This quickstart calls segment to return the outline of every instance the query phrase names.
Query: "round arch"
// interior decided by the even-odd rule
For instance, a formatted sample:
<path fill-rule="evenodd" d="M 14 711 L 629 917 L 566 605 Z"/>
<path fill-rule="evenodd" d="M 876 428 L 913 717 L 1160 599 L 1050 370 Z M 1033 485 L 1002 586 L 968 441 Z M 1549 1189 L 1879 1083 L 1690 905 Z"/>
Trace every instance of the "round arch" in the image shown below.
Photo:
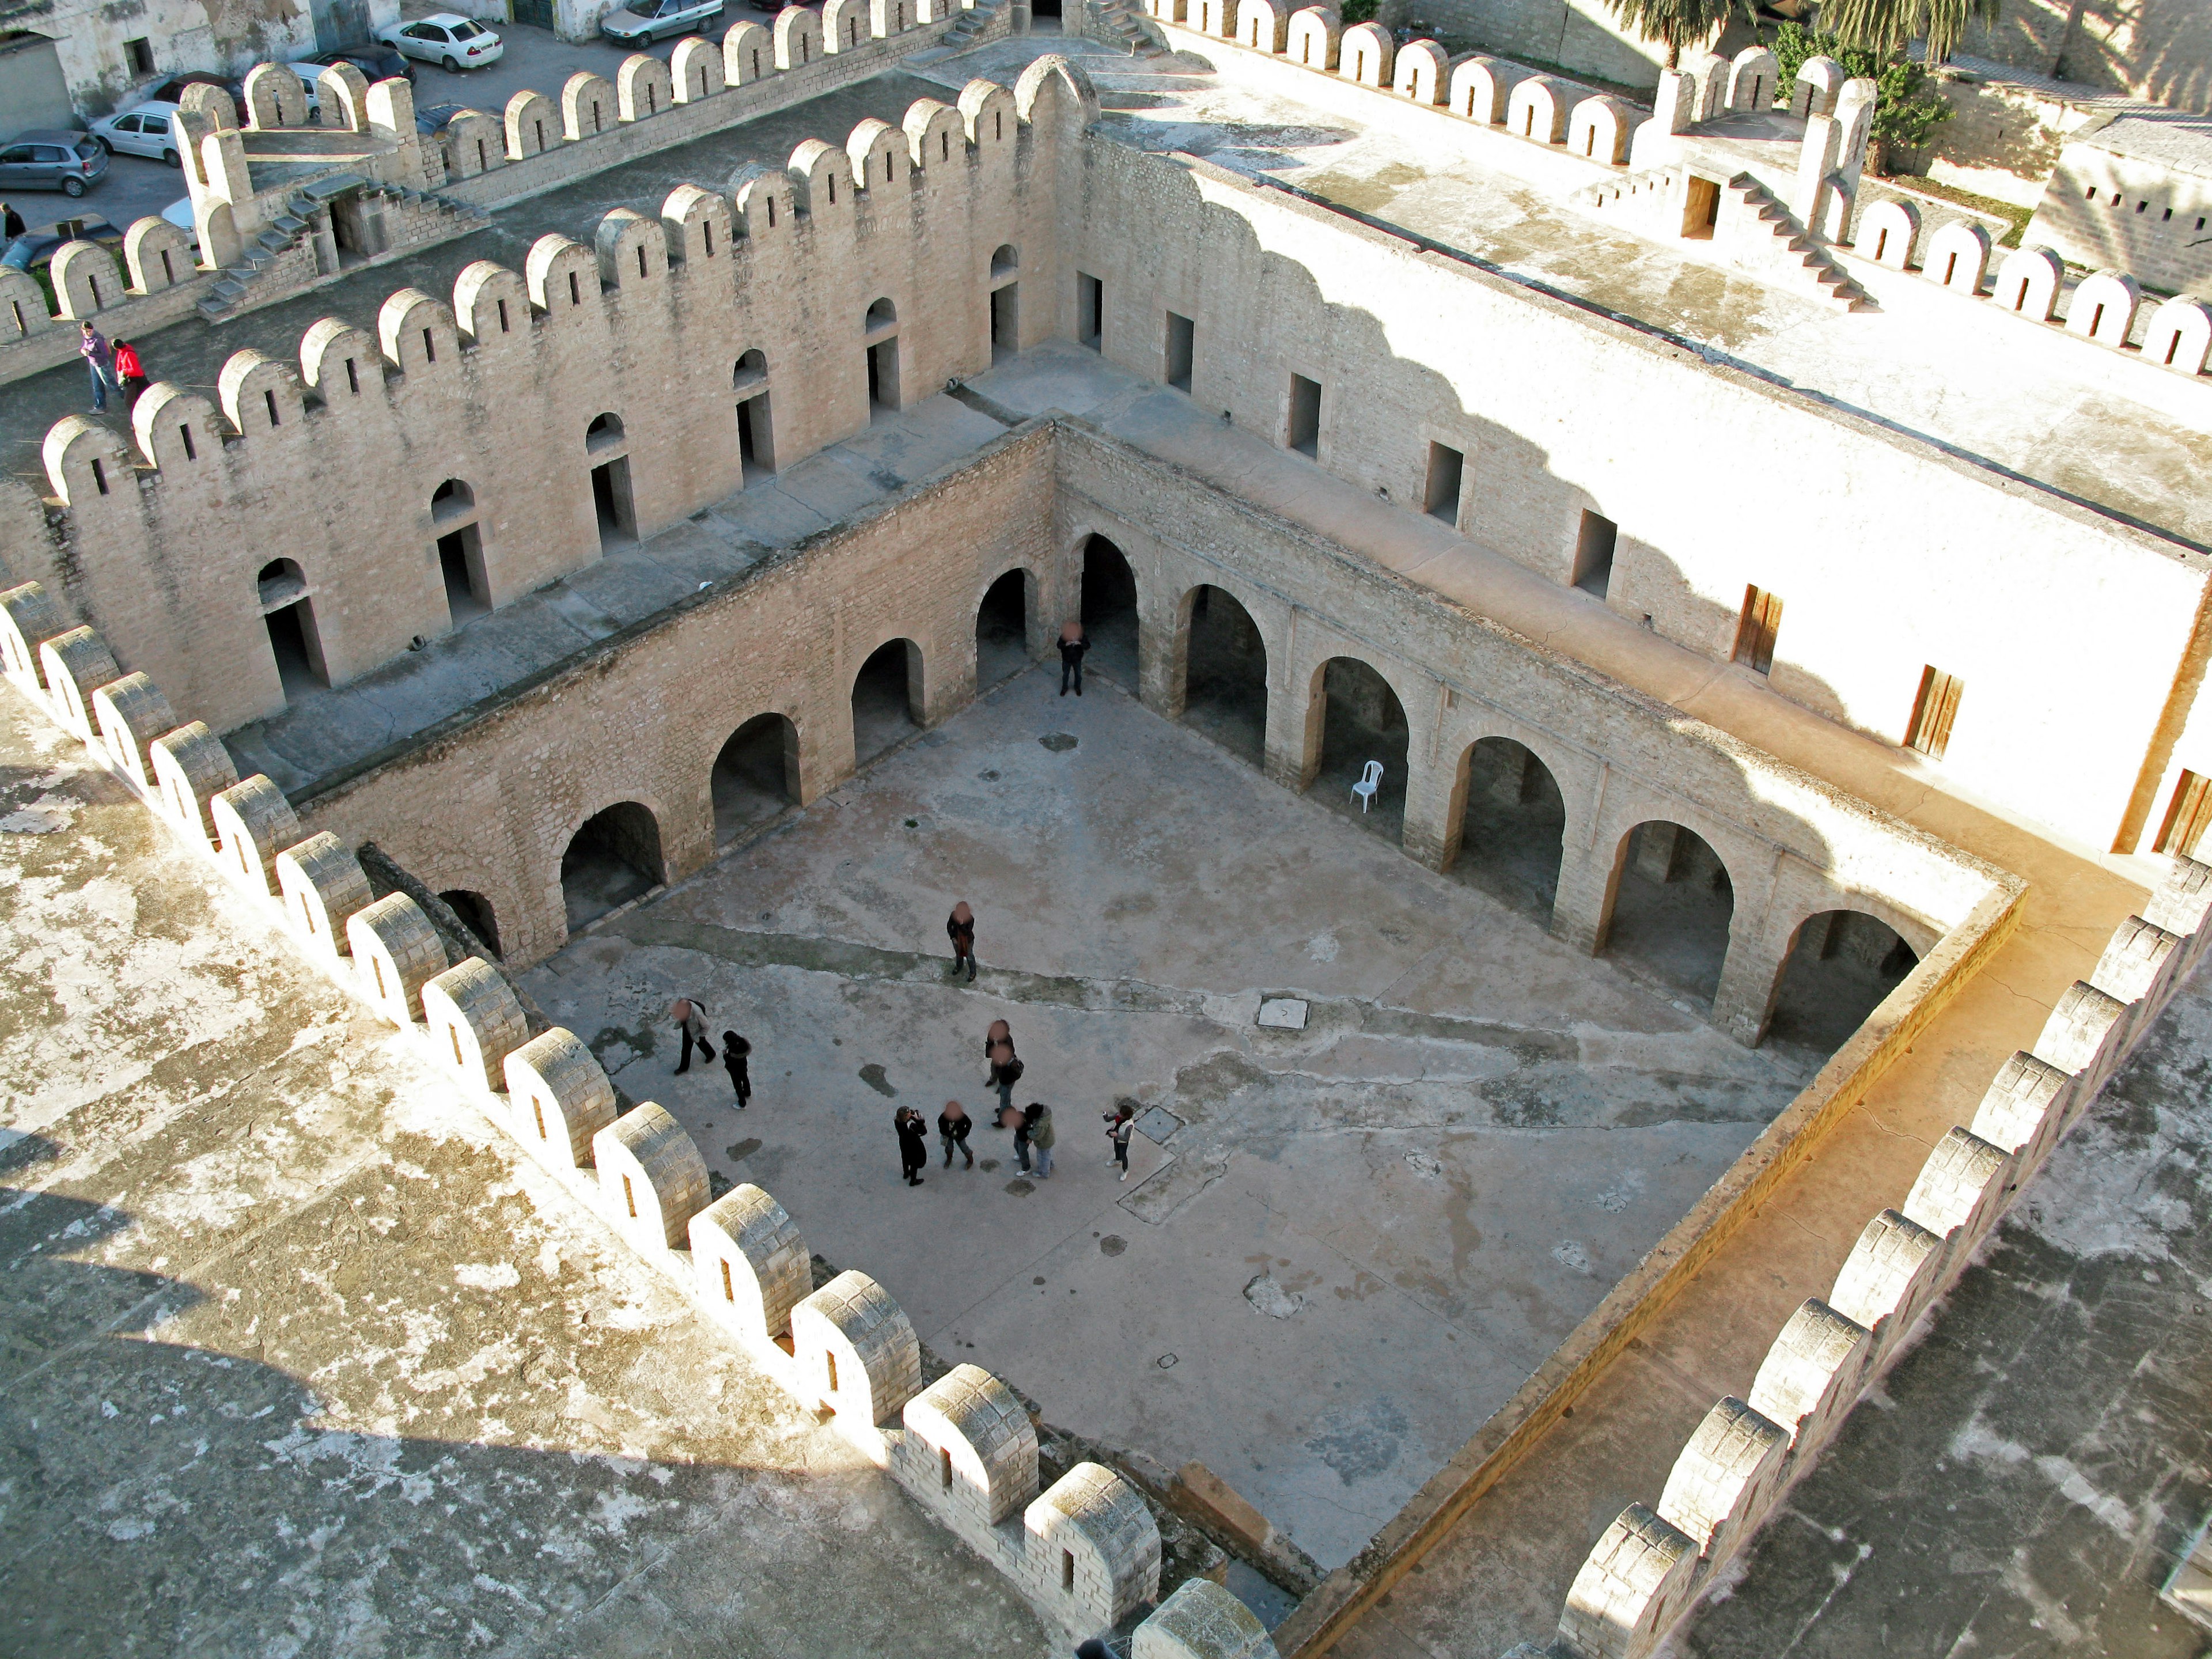
<path fill-rule="evenodd" d="M 1336 654 L 1315 665 L 1309 684 L 1307 742 L 1310 793 L 1325 804 L 1351 815 L 1364 826 L 1395 842 L 1402 842 L 1410 752 L 1410 726 L 1403 696 L 1389 675 L 1358 656 Z M 1372 775 L 1376 785 L 1370 798 L 1356 794 L 1353 785 Z"/>
<path fill-rule="evenodd" d="M 1915 968 L 1923 954 L 1887 921 L 1863 908 L 1845 908 L 1815 912 L 1791 931 L 1790 945 L 1770 995 L 1765 1030 L 1770 1042 L 1810 1049 L 1823 1059 L 1840 1046 Z"/>
<path fill-rule="evenodd" d="M 1079 574 L 1079 616 L 1090 642 L 1089 665 L 1125 686 L 1135 687 L 1139 656 L 1141 592 L 1133 564 L 1120 544 L 1110 537 L 1096 530 L 1085 532 L 1078 540 Z"/>
<path fill-rule="evenodd" d="M 722 744 L 708 771 L 715 845 L 719 848 L 771 821 L 802 799 L 801 735 L 795 721 L 780 710 L 758 713 L 740 724 Z"/>
<path fill-rule="evenodd" d="M 661 884 L 666 879 L 659 817 L 650 806 L 634 799 L 609 805 L 585 818 L 569 839 L 561 858 L 560 876 L 568 927 L 571 933 Z"/>
<path fill-rule="evenodd" d="M 862 766 L 924 726 L 926 706 L 925 660 L 921 647 L 911 638 L 895 637 L 875 647 L 855 671 L 850 695 L 854 764 Z"/>
<path fill-rule="evenodd" d="M 978 693 L 1000 684 L 1025 669 L 1030 662 L 1030 640 L 1036 623 L 1038 586 L 1035 572 L 1025 565 L 1014 565 L 1000 573 L 985 587 L 975 601 L 975 684 Z"/>
<path fill-rule="evenodd" d="M 1547 927 L 1554 909 L 1564 859 L 1567 811 L 1564 791 L 1552 763 L 1517 737 L 1487 732 L 1465 744 L 1460 753 L 1452 793 L 1455 843 L 1446 872 Z"/>
<path fill-rule="evenodd" d="M 1719 986 L 1734 922 L 1735 884 L 1723 858 L 1702 834 L 1673 820 L 1653 818 L 1638 822 L 1620 834 L 1613 858 L 1613 890 L 1600 949 L 1649 980 L 1711 1009 Z"/>
<path fill-rule="evenodd" d="M 1248 605 L 1234 592 L 1218 584 L 1203 583 L 1188 589 L 1178 600 L 1176 635 L 1182 642 L 1182 720 L 1256 765 L 1264 763 L 1268 693 L 1268 645 Z"/>
<path fill-rule="evenodd" d="M 465 888 L 441 890 L 438 895 L 492 959 L 497 960 L 502 957 L 495 908 L 491 901 L 481 892 Z"/>
<path fill-rule="evenodd" d="M 626 440 L 626 431 L 622 416 L 611 411 L 604 411 L 592 418 L 586 427 L 585 439 L 587 453 L 596 454 L 609 452 L 622 447 Z"/>

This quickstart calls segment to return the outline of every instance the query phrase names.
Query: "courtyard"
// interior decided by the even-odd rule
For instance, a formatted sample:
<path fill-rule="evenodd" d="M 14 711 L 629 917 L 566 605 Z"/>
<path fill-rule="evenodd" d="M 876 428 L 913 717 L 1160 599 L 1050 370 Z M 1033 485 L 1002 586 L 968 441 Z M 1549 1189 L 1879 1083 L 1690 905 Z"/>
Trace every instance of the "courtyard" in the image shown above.
<path fill-rule="evenodd" d="M 1667 986 L 1667 959 L 1587 958 L 1551 938 L 1506 886 L 1507 897 L 1410 861 L 1327 771 L 1303 797 L 1265 780 L 1200 698 L 1185 722 L 1164 721 L 1095 671 L 1083 698 L 1058 696 L 1057 666 L 1016 672 L 938 730 L 896 729 L 863 671 L 854 718 L 890 743 L 872 766 L 809 806 L 754 818 L 714 866 L 673 890 L 611 912 L 521 979 L 550 1018 L 585 1036 L 627 1096 L 666 1105 L 706 1152 L 716 1182 L 756 1182 L 788 1208 L 815 1251 L 881 1279 L 945 1361 L 971 1360 L 1009 1379 L 1057 1426 L 1175 1467 L 1200 1461 L 1326 1569 L 1343 1564 L 1517 1387 L 1809 1079 L 1826 1051 L 1786 1039 L 1747 1051 L 1706 1024 Z M 982 1036 L 1005 1018 L 1027 1069 L 1015 1097 L 1052 1106 L 1059 1138 L 1051 1179 L 1025 1177 L 989 1117 Z M 753 1104 L 739 1113 L 719 1064 L 678 1075 L 667 1003 L 684 994 L 752 1042 Z M 953 1097 L 975 1118 L 975 1168 L 935 1161 L 918 1189 L 901 1185 L 892 1114 L 910 1104 L 931 1120 Z M 951 975 L 943 918 L 961 897 L 976 909 L 981 972 L 972 986 Z M 1110 1166 L 1102 1115 L 1127 1097 L 1143 1112 L 1126 1184 Z M 1279 996 L 1307 1004 L 1304 1030 L 1260 1026 L 1261 1002 Z"/>

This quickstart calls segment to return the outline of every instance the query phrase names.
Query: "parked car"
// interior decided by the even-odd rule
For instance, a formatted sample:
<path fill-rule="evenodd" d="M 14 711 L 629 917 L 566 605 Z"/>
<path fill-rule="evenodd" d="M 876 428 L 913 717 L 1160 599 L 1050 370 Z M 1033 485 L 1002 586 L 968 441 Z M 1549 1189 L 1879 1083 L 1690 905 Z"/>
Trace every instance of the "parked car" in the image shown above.
<path fill-rule="evenodd" d="M 138 103 L 160 102 L 180 104 L 186 88 L 194 84 L 206 84 L 219 87 L 236 99 L 240 96 L 243 83 L 210 72 L 190 71 L 168 76 L 142 90 L 138 95 Z"/>
<path fill-rule="evenodd" d="M 458 104 L 440 104 L 418 107 L 415 115 L 419 135 L 434 136 L 441 131 L 457 115 L 470 106 Z"/>
<path fill-rule="evenodd" d="M 0 147 L 0 189 L 58 189 L 72 198 L 81 197 L 106 174 L 110 161 L 107 151 L 88 133 L 63 130 L 34 130 L 18 133 Z"/>
<path fill-rule="evenodd" d="M 164 209 L 160 216 L 172 225 L 188 233 L 196 232 L 197 226 L 190 197 L 188 196 L 173 203 Z"/>
<path fill-rule="evenodd" d="M 124 245 L 125 233 L 103 218 L 67 221 L 56 225 L 51 231 L 28 233 L 13 239 L 0 253 L 0 268 L 29 271 L 46 267 L 58 249 L 71 240 L 91 241 L 119 255 Z"/>
<path fill-rule="evenodd" d="M 383 79 L 402 78 L 413 82 L 415 71 L 408 59 L 398 51 L 375 44 L 362 46 L 344 48 L 322 53 L 305 61 L 322 66 L 334 66 L 341 62 L 351 64 L 372 83 Z"/>
<path fill-rule="evenodd" d="M 503 47 L 500 36 L 470 18 L 446 12 L 414 21 L 389 25 L 375 32 L 377 39 L 409 58 L 438 63 L 450 73 L 487 65 L 502 56 Z"/>
<path fill-rule="evenodd" d="M 319 120 L 319 92 L 321 65 L 312 61 L 287 62 L 280 66 L 291 71 L 301 82 L 307 114 L 311 120 Z"/>
<path fill-rule="evenodd" d="M 694 33 L 722 13 L 725 0 L 631 0 L 621 8 L 605 15 L 600 28 L 605 38 L 622 46 L 638 46 L 663 38 Z"/>
<path fill-rule="evenodd" d="M 90 125 L 91 137 L 106 150 L 155 159 L 173 167 L 179 165 L 179 157 L 169 118 L 180 106 L 168 101 L 141 104 L 121 113 L 94 120 Z"/>

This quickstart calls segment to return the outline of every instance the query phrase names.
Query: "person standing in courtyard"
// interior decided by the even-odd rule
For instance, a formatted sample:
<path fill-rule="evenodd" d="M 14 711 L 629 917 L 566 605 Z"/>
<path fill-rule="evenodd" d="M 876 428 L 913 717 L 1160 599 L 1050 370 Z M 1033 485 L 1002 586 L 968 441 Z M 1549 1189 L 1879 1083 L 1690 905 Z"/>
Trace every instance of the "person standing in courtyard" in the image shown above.
<path fill-rule="evenodd" d="M 956 975 L 964 961 L 969 980 L 972 982 L 977 975 L 975 952 L 975 923 L 972 908 L 963 900 L 956 903 L 948 919 L 946 929 L 953 948 Z"/>
<path fill-rule="evenodd" d="M 749 1102 L 751 1091 L 749 1073 L 749 1057 L 752 1048 L 747 1040 L 733 1030 L 726 1030 L 722 1034 L 724 1039 L 723 1060 L 735 1092 L 738 1108 L 744 1110 Z"/>
<path fill-rule="evenodd" d="M 902 1177 L 909 1187 L 923 1184 L 920 1171 L 927 1165 L 927 1127 L 920 1113 L 910 1108 L 900 1108 L 894 1120 L 900 1144 Z"/>
<path fill-rule="evenodd" d="M 675 1073 L 681 1076 L 689 1071 L 693 1047 L 696 1047 L 704 1059 L 710 1061 L 716 1057 L 708 1041 L 703 1010 L 694 998 L 678 998 L 670 1005 L 669 1016 L 678 1024 L 682 1042 L 679 1062 Z"/>
<path fill-rule="evenodd" d="M 1036 1154 L 1035 1172 L 1038 1180 L 1048 1179 L 1051 1173 L 1055 1133 L 1049 1107 L 1041 1103 L 1030 1103 L 1024 1114 L 1024 1123 L 1030 1147 Z"/>
<path fill-rule="evenodd" d="M 1020 1080 L 1025 1069 L 1009 1040 L 996 1044 L 988 1052 L 988 1085 L 998 1091 L 1000 1106 L 1002 1112 L 1012 1106 L 1012 1095 L 1014 1085 Z"/>
<path fill-rule="evenodd" d="M 1074 693 L 1079 697 L 1083 695 L 1082 680 L 1082 659 L 1088 647 L 1087 635 L 1079 622 L 1071 621 L 1062 624 L 1058 646 L 1062 665 L 1062 677 L 1060 696 L 1066 696 L 1072 682 Z"/>
<path fill-rule="evenodd" d="M 1002 1043 L 1012 1046 L 1011 1030 L 1007 1021 L 1002 1018 L 994 1019 L 988 1029 L 984 1046 L 987 1060 L 993 1048 Z"/>
<path fill-rule="evenodd" d="M 136 347 L 127 341 L 117 338 L 112 343 L 112 360 L 118 388 L 122 394 L 125 410 L 131 409 L 148 382 Z"/>
<path fill-rule="evenodd" d="M 1014 1133 L 1014 1149 L 1019 1169 L 1024 1175 L 1030 1172 L 1030 1121 L 1028 1113 L 1017 1109 L 1009 1109 L 1000 1113 L 1000 1122 L 1004 1127 L 1010 1119 Z"/>
<path fill-rule="evenodd" d="M 950 1168 L 956 1149 L 966 1158 L 965 1168 L 972 1168 L 975 1163 L 972 1152 L 968 1146 L 968 1137 L 973 1123 L 957 1100 L 947 1100 L 938 1121 L 938 1127 L 945 1152 L 945 1165 Z"/>
<path fill-rule="evenodd" d="M 81 322 L 80 356 L 87 362 L 89 370 L 94 412 L 106 412 L 107 392 L 115 386 L 112 349 L 106 338 L 97 331 L 90 320 Z"/>
<path fill-rule="evenodd" d="M 11 204 L 0 202 L 0 246 L 26 234 L 26 224 L 21 214 Z"/>
<path fill-rule="evenodd" d="M 1120 1169 L 1119 1181 L 1126 1182 L 1128 1176 L 1128 1147 L 1134 1121 L 1134 1112 L 1127 1102 L 1118 1103 L 1115 1112 L 1104 1115 L 1112 1150 L 1109 1165 L 1118 1164 Z"/>

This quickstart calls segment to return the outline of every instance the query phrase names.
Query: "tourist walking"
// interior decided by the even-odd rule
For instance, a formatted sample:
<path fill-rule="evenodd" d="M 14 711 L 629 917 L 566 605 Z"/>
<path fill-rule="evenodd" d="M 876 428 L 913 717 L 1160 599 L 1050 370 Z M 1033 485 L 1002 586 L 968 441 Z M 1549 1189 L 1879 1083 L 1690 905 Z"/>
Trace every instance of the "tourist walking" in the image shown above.
<path fill-rule="evenodd" d="M 1031 1103 L 1024 1114 L 1030 1148 L 1036 1154 L 1035 1172 L 1039 1180 L 1048 1179 L 1051 1173 L 1055 1133 L 1050 1109 L 1041 1103 Z"/>
<path fill-rule="evenodd" d="M 107 392 L 114 387 L 114 372 L 112 349 L 106 338 L 97 331 L 90 320 L 81 322 L 80 356 L 87 362 L 89 370 L 94 412 L 106 412 Z"/>
<path fill-rule="evenodd" d="M 1022 1079 L 1025 1068 L 1017 1055 L 1010 1040 L 999 1043 L 989 1050 L 988 1083 L 998 1091 L 1000 1105 L 1002 1111 L 1011 1107 L 1013 1086 Z"/>
<path fill-rule="evenodd" d="M 724 1040 L 723 1061 L 734 1090 L 738 1109 L 745 1109 L 751 1092 L 749 1073 L 749 1056 L 752 1049 L 750 1042 L 737 1032 L 726 1030 L 722 1035 Z"/>
<path fill-rule="evenodd" d="M 972 982 L 977 975 L 975 952 L 975 922 L 974 914 L 968 902 L 963 900 L 957 902 L 947 920 L 946 929 L 953 948 L 956 975 L 964 961 L 969 979 Z"/>
<path fill-rule="evenodd" d="M 708 1043 L 703 1009 L 694 998 L 678 998 L 671 1004 L 668 1015 L 678 1025 L 682 1041 L 680 1057 L 675 1074 L 681 1075 L 688 1072 L 695 1044 L 705 1060 L 712 1061 L 716 1056 Z"/>
<path fill-rule="evenodd" d="M 1062 675 L 1060 696 L 1066 696 L 1072 682 L 1075 694 L 1079 697 L 1083 695 L 1082 680 L 1082 659 L 1088 647 L 1087 635 L 1079 622 L 1071 621 L 1062 624 L 1058 646 L 1062 665 Z"/>
<path fill-rule="evenodd" d="M 1128 1150 L 1130 1137 L 1133 1128 L 1134 1113 L 1130 1105 L 1125 1102 L 1118 1103 L 1114 1112 L 1104 1115 L 1113 1150 L 1109 1166 L 1118 1164 L 1121 1172 L 1118 1179 L 1125 1182 L 1128 1176 Z"/>
<path fill-rule="evenodd" d="M 118 387 L 123 396 L 125 408 L 131 408 L 148 383 L 137 351 L 131 343 L 118 338 L 112 343 L 112 361 Z"/>
<path fill-rule="evenodd" d="M 921 1113 L 910 1108 L 901 1108 L 894 1120 L 900 1144 L 902 1176 L 908 1187 L 923 1184 L 920 1171 L 927 1165 L 927 1127 Z"/>
<path fill-rule="evenodd" d="M 950 1168 L 956 1149 L 966 1158 L 965 1168 L 973 1168 L 974 1156 L 968 1146 L 968 1137 L 973 1124 L 958 1101 L 948 1100 L 938 1120 L 938 1127 L 945 1153 L 945 1166 Z"/>
<path fill-rule="evenodd" d="M 20 212 L 10 204 L 0 202 L 0 246 L 26 234 L 26 224 Z"/>

